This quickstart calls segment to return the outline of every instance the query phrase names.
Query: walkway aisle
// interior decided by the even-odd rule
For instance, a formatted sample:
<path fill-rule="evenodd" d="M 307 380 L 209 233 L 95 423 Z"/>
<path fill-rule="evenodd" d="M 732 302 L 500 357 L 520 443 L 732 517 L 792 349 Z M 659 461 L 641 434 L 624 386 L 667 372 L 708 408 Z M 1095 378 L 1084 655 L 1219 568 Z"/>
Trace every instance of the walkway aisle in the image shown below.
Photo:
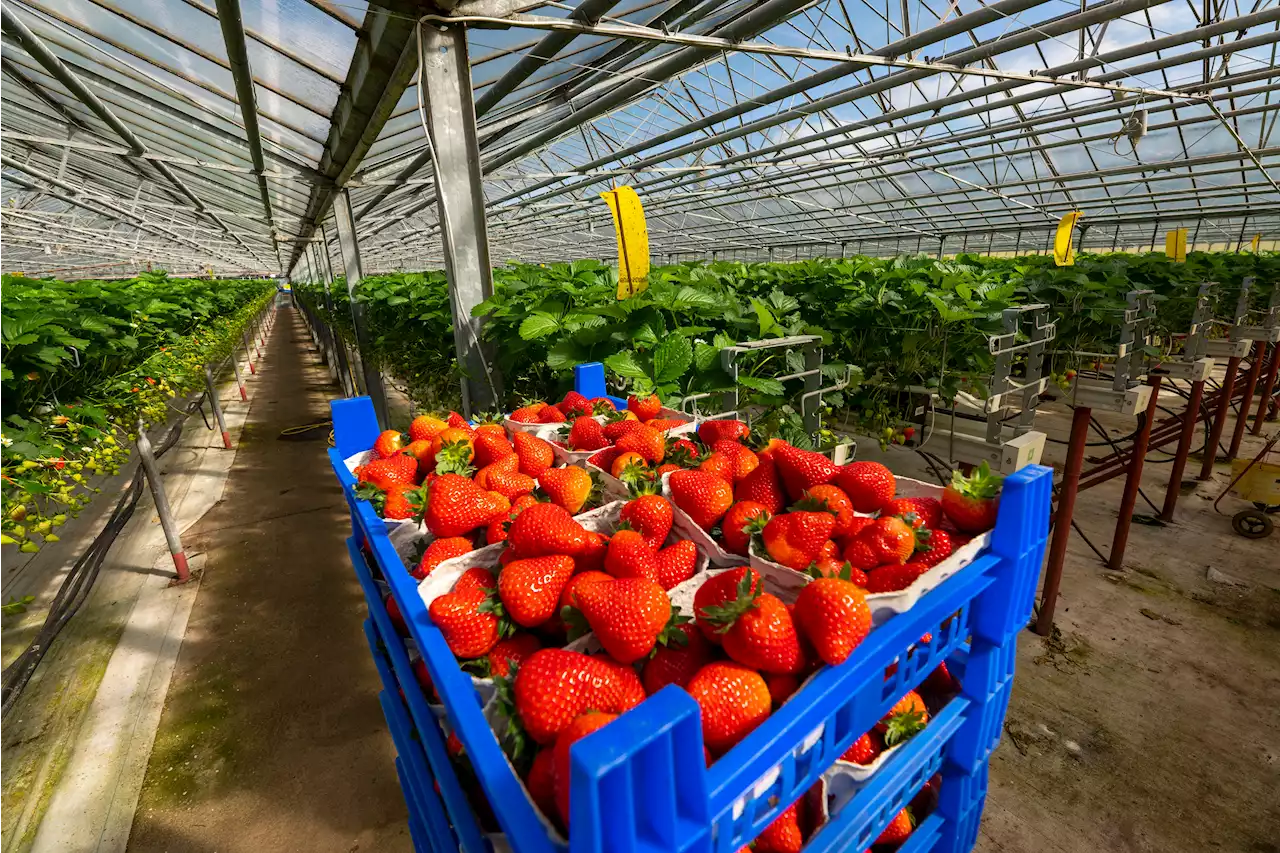
<path fill-rule="evenodd" d="M 304 851 L 309 853 L 410 850 L 405 808 L 394 768 L 394 749 L 377 700 L 380 683 L 361 627 L 367 609 L 344 548 L 349 522 L 341 492 L 327 463 L 325 432 L 317 430 L 310 441 L 277 440 L 281 429 L 328 419 L 327 401 L 335 392 L 298 314 L 283 308 L 271 337 L 265 367 L 223 499 L 186 536 L 189 552 L 208 552 L 206 569 L 171 686 L 130 837 L 129 850 L 144 853 Z"/>

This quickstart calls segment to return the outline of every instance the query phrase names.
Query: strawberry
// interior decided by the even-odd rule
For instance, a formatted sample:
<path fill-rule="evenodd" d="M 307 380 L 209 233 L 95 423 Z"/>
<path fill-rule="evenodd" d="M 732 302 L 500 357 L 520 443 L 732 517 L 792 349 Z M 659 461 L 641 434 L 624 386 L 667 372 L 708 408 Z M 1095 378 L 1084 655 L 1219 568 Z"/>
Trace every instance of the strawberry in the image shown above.
<path fill-rule="evenodd" d="M 872 730 L 863 734 L 843 753 L 840 760 L 865 766 L 872 764 L 884 750 L 884 744 L 878 732 Z"/>
<path fill-rule="evenodd" d="M 771 513 L 761 504 L 747 499 L 734 504 L 726 514 L 721 525 L 722 530 L 721 545 L 728 552 L 744 556 L 748 555 L 748 548 L 752 534 L 763 530 L 771 518 Z"/>
<path fill-rule="evenodd" d="M 696 622 L 706 638 L 716 645 L 721 645 L 721 634 L 717 631 L 718 626 L 711 621 L 707 611 L 714 613 L 740 597 L 739 589 L 745 585 L 749 595 L 763 590 L 760 575 L 752 568 L 745 566 L 725 571 L 706 580 L 695 593 L 694 602 L 694 610 Z"/>
<path fill-rule="evenodd" d="M 572 514 L 578 513 L 591 501 L 598 497 L 599 492 L 590 474 L 583 468 L 569 466 L 547 469 L 537 478 L 538 484 L 554 503 L 560 505 Z"/>
<path fill-rule="evenodd" d="M 687 514 L 693 522 L 705 530 L 709 530 L 723 517 L 733 502 L 733 489 L 727 482 L 706 472 L 693 470 L 682 470 L 671 473 L 668 483 L 674 504 Z"/>
<path fill-rule="evenodd" d="M 656 582 L 658 576 L 657 563 L 657 549 L 645 538 L 643 534 L 624 525 L 614 533 L 610 540 L 604 563 L 605 572 L 616 578 L 643 578 Z"/>
<path fill-rule="evenodd" d="M 488 652 L 483 675 L 494 678 L 507 677 L 528 657 L 541 648 L 541 642 L 535 634 L 520 632 L 508 638 L 499 640 Z"/>
<path fill-rule="evenodd" d="M 738 420 L 713 419 L 702 422 L 697 429 L 697 434 L 703 443 L 710 447 L 723 440 L 740 441 L 750 436 L 750 429 L 746 424 Z"/>
<path fill-rule="evenodd" d="M 581 610 L 581 605 L 577 598 L 577 592 L 579 588 L 599 581 L 609 581 L 613 577 L 603 572 L 595 570 L 589 570 L 574 574 L 561 592 L 560 608 L 569 607 Z"/>
<path fill-rule="evenodd" d="M 894 517 L 876 519 L 871 524 L 864 526 L 844 550 L 843 558 L 857 568 L 867 571 L 882 565 L 894 563 L 899 564 L 905 563 L 913 553 L 916 545 L 916 533 L 904 520 Z"/>
<path fill-rule="evenodd" d="M 497 589 L 497 579 L 491 571 L 482 567 L 472 567 L 464 572 L 455 583 L 452 592 L 456 594 L 479 594 L 485 597 Z"/>
<path fill-rule="evenodd" d="M 896 591 L 907 589 L 922 575 L 930 568 L 917 562 L 903 564 L 888 564 L 873 569 L 867 573 L 866 592 L 871 593 L 880 593 Z"/>
<path fill-rule="evenodd" d="M 409 430 L 410 437 L 413 442 L 429 441 L 449 426 L 446 421 L 431 415 L 419 415 L 411 422 Z"/>
<path fill-rule="evenodd" d="M 440 474 L 451 473 L 469 476 L 473 471 L 471 464 L 474 458 L 474 446 L 471 434 L 456 428 L 447 428 L 432 439 L 431 450 L 431 457 L 434 461 L 434 471 Z"/>
<path fill-rule="evenodd" d="M 445 419 L 448 427 L 470 433 L 475 430 L 468 421 L 463 416 L 456 412 L 450 411 Z"/>
<path fill-rule="evenodd" d="M 532 404 L 519 408 L 512 412 L 509 418 L 513 421 L 520 423 L 539 423 L 538 417 L 541 411 L 547 407 L 546 402 L 537 402 Z"/>
<path fill-rule="evenodd" d="M 428 490 L 424 521 L 428 530 L 436 537 L 460 536 L 488 524 L 495 516 L 509 508 L 509 503 L 493 492 L 483 490 L 472 481 L 458 474 L 444 474 L 433 481 Z"/>
<path fill-rule="evenodd" d="M 628 412 L 618 415 L 604 425 L 603 430 L 605 437 L 611 441 L 615 441 L 625 435 L 635 431 L 641 431 L 647 427 L 637 419 L 633 413 Z"/>
<path fill-rule="evenodd" d="M 659 432 L 642 425 L 640 428 L 631 430 L 621 436 L 615 441 L 615 445 L 622 451 L 630 451 L 638 453 L 650 463 L 655 464 L 661 463 L 664 457 L 666 444 L 663 435 Z"/>
<path fill-rule="evenodd" d="M 541 649 L 527 658 L 517 670 L 512 690 L 515 712 L 529 737 L 541 744 L 549 743 L 577 717 L 589 709 L 614 714 L 623 713 L 644 699 L 643 687 L 634 672 L 602 659 L 563 649 Z"/>
<path fill-rule="evenodd" d="M 603 470 L 611 470 L 612 463 L 620 455 L 621 451 L 617 447 L 609 446 L 598 451 L 589 457 L 587 463 Z"/>
<path fill-rule="evenodd" d="M 358 482 L 369 482 L 384 490 L 394 484 L 413 486 L 417 482 L 418 464 L 414 457 L 406 454 L 397 454 L 384 459 L 376 459 L 368 463 L 358 477 Z"/>
<path fill-rule="evenodd" d="M 578 418 L 591 414 L 593 409 L 591 402 L 583 395 L 576 391 L 568 391 L 559 406 L 566 418 Z"/>
<path fill-rule="evenodd" d="M 554 451 L 551 444 L 545 440 L 530 433 L 516 432 L 512 437 L 514 452 L 519 461 L 518 469 L 521 474 L 535 478 L 553 465 L 554 461 Z"/>
<path fill-rule="evenodd" d="M 498 577 L 498 593 L 507 614 L 515 623 L 527 628 L 534 628 L 546 622 L 557 611 L 561 593 L 574 571 L 573 558 L 562 555 L 554 555 L 516 560 L 504 567 Z"/>
<path fill-rule="evenodd" d="M 414 457 L 421 463 L 424 460 L 434 461 L 430 451 L 431 443 L 431 439 L 421 439 L 413 441 L 406 445 L 403 452 Z"/>
<path fill-rule="evenodd" d="M 617 412 L 615 404 L 608 397 L 597 397 L 590 400 L 593 413 L 597 415 L 606 415 Z"/>
<path fill-rule="evenodd" d="M 812 577 L 837 577 L 847 580 L 864 589 L 868 580 L 867 574 L 860 569 L 854 567 L 840 556 L 832 556 L 820 554 L 806 571 Z"/>
<path fill-rule="evenodd" d="M 772 514 L 779 512 L 785 506 L 785 498 L 781 481 L 778 476 L 776 466 L 772 456 L 766 457 L 758 456 L 759 465 L 734 486 L 734 498 L 738 501 L 750 501 L 761 504 Z"/>
<path fill-rule="evenodd" d="M 763 677 L 757 671 L 733 662 L 713 662 L 707 664 L 690 679 L 686 689 L 700 707 L 704 744 L 713 756 L 720 756 L 745 737 L 771 714 L 772 699 Z"/>
<path fill-rule="evenodd" d="M 892 746 L 910 738 L 923 729 L 929 720 L 929 715 L 924 701 L 916 691 L 910 691 L 895 703 L 873 729 L 882 736 L 886 746 Z"/>
<path fill-rule="evenodd" d="M 812 488 L 805 493 L 806 497 L 810 499 L 816 504 L 815 509 L 823 507 L 836 516 L 836 524 L 832 533 L 833 538 L 846 534 L 854 517 L 854 510 L 851 500 L 838 486 L 830 484 L 823 484 Z"/>
<path fill-rule="evenodd" d="M 920 686 L 920 690 L 924 691 L 936 697 L 948 697 L 960 690 L 960 685 L 953 675 L 949 671 L 945 662 L 941 662 L 926 678 Z"/>
<path fill-rule="evenodd" d="M 485 531 L 485 545 L 492 545 L 501 542 L 507 541 L 509 534 L 510 518 L 506 517 L 498 517 L 488 524 Z"/>
<path fill-rule="evenodd" d="M 538 503 L 523 510 L 514 519 L 509 530 L 509 548 L 513 548 L 524 557 L 555 555 L 577 556 L 588 547 L 587 531 L 560 505 L 548 503 Z"/>
<path fill-rule="evenodd" d="M 648 460 L 635 451 L 625 451 L 615 447 L 610 449 L 614 451 L 612 463 L 605 466 L 598 466 L 610 471 L 613 476 L 626 482 L 641 479 L 649 473 Z"/>
<path fill-rule="evenodd" d="M 482 469 L 476 474 L 475 481 L 480 488 L 496 492 L 511 500 L 531 494 L 537 486 L 536 480 L 519 472 L 518 461 L 514 453 Z"/>
<path fill-rule="evenodd" d="M 871 630 L 871 614 L 863 591 L 850 581 L 837 578 L 821 578 L 814 580 L 802 589 L 795 603 L 795 620 L 803 629 L 807 638 L 822 661 L 830 665 L 843 663 Z"/>
<path fill-rule="evenodd" d="M 737 589 L 735 598 L 719 605 L 705 606 L 697 610 L 700 625 L 711 625 L 720 634 L 722 646 L 730 658 L 742 664 L 768 673 L 791 674 L 799 672 L 804 661 L 795 626 L 785 604 L 774 595 L 762 592 L 759 584 L 753 584 L 749 576 L 744 574 Z"/>
<path fill-rule="evenodd" d="M 410 631 L 398 606 L 393 596 L 389 593 L 383 601 L 389 618 L 397 635 L 401 637 L 410 637 Z"/>
<path fill-rule="evenodd" d="M 698 470 L 708 473 L 728 483 L 732 484 L 734 480 L 734 461 L 726 454 L 714 451 L 703 458 L 697 467 Z"/>
<path fill-rule="evenodd" d="M 459 658 L 476 658 L 486 654 L 499 640 L 499 620 L 497 615 L 485 609 L 489 600 L 480 592 L 467 591 L 446 593 L 434 599 L 428 609 L 431 620 L 441 632 L 451 651 Z"/>
<path fill-rule="evenodd" d="M 675 642 L 657 647 L 654 653 L 644 665 L 641 675 L 642 682 L 647 694 L 652 695 L 670 683 L 685 689 L 693 676 L 707 663 L 713 659 L 716 650 L 692 624 L 684 623 L 676 629 L 685 636 L 685 643 Z"/>
<path fill-rule="evenodd" d="M 659 479 L 666 474 L 676 471 L 682 470 L 682 466 L 670 462 L 666 462 L 656 468 L 654 472 L 655 478 Z"/>
<path fill-rule="evenodd" d="M 699 556 L 697 546 L 691 541 L 682 539 L 657 552 L 657 581 L 664 590 L 670 590 L 692 577 L 696 571 Z"/>
<path fill-rule="evenodd" d="M 566 827 L 570 824 L 570 806 L 571 802 L 570 781 L 572 777 L 570 749 L 573 743 L 589 734 L 602 728 L 617 718 L 616 714 L 599 712 L 591 710 L 573 720 L 556 739 L 553 751 L 553 765 L 555 785 L 555 801 L 557 812 Z"/>
<path fill-rule="evenodd" d="M 669 501 L 659 495 L 648 494 L 642 495 L 627 503 L 620 512 L 620 519 L 628 523 L 644 537 L 646 541 L 656 548 L 661 547 L 669 535 L 673 521 L 673 510 Z"/>
<path fill-rule="evenodd" d="M 915 825 L 911 810 L 907 807 L 898 812 L 890 823 L 877 838 L 875 842 L 876 845 L 897 845 L 906 840 L 911 834 Z"/>
<path fill-rule="evenodd" d="M 723 440 L 714 443 L 711 447 L 712 451 L 728 457 L 732 463 L 731 478 L 734 483 L 742 480 L 758 467 L 760 461 L 757 455 L 749 448 L 737 441 L 729 440 Z"/>
<path fill-rule="evenodd" d="M 634 413 L 640 421 L 647 421 L 656 417 L 661 409 L 661 401 L 657 395 L 652 394 L 642 399 L 634 395 L 628 397 L 627 406 L 628 410 Z"/>
<path fill-rule="evenodd" d="M 557 813 L 555 790 L 554 748 L 543 748 L 536 753 L 524 782 L 531 798 L 535 804 L 550 821 Z"/>
<path fill-rule="evenodd" d="M 834 481 L 848 496 L 855 511 L 865 513 L 876 512 L 893 499 L 896 489 L 896 481 L 891 471 L 885 466 L 879 463 L 870 461 L 859 461 L 840 467 Z"/>
<path fill-rule="evenodd" d="M 661 419 L 655 418 L 645 422 L 645 425 L 656 431 L 664 433 L 677 427 L 685 426 L 688 422 L 683 420 L 675 419 Z"/>
<path fill-rule="evenodd" d="M 918 544 L 915 553 L 910 561 L 930 567 L 937 565 L 952 555 L 954 549 L 951 536 L 947 531 L 934 528 L 922 544 Z"/>
<path fill-rule="evenodd" d="M 777 446 L 773 452 L 774 460 L 786 494 L 793 501 L 800 499 L 806 491 L 816 486 L 832 482 L 839 470 L 827 457 L 817 452 L 805 450 L 784 443 Z"/>
<path fill-rule="evenodd" d="M 512 445 L 503 434 L 496 434 L 490 431 L 477 432 L 473 442 L 475 467 L 482 468 L 502 458 L 514 455 L 514 449 Z"/>
<path fill-rule="evenodd" d="M 404 449 L 404 436 L 397 430 L 387 430 L 380 433 L 373 444 L 373 449 L 378 458 L 386 459 L 398 454 Z"/>
<path fill-rule="evenodd" d="M 556 406 L 552 405 L 548 405 L 541 409 L 537 414 L 537 423 L 562 423 L 566 421 L 566 417 L 562 410 Z"/>
<path fill-rule="evenodd" d="M 771 674 L 765 674 L 765 680 L 771 696 L 773 707 L 776 711 L 800 686 L 800 678 L 795 674 Z"/>
<path fill-rule="evenodd" d="M 939 791 L 941 784 L 941 774 L 936 774 L 927 781 L 910 801 L 909 807 L 913 815 L 918 814 L 929 814 L 937 807 Z"/>
<path fill-rule="evenodd" d="M 577 451 L 595 451 L 606 447 L 609 443 L 603 432 L 603 426 L 593 418 L 588 416 L 580 416 L 573 421 L 571 426 L 567 431 L 567 446 L 571 449 Z"/>
<path fill-rule="evenodd" d="M 836 523 L 836 517 L 829 512 L 801 510 L 775 516 L 763 528 L 762 537 L 764 547 L 770 558 L 780 564 L 799 571 L 805 569 L 815 560 L 821 547 L 830 537 Z"/>
<path fill-rule="evenodd" d="M 382 496 L 382 507 L 380 511 L 381 517 L 389 519 L 404 520 L 413 518 L 421 512 L 424 495 L 418 487 L 411 485 L 392 483 L 387 487 Z"/>
<path fill-rule="evenodd" d="M 998 507 L 998 499 L 1002 478 L 991 473 L 989 465 L 985 462 L 968 477 L 957 471 L 953 473 L 952 481 L 943 492 L 941 506 L 948 519 L 963 533 L 976 534 L 992 529 L 995 525 Z"/>
<path fill-rule="evenodd" d="M 942 506 L 938 499 L 927 497 L 902 497 L 889 502 L 883 507 L 880 513 L 880 517 L 895 516 L 903 517 L 913 513 L 916 517 L 912 527 L 934 529 L 942 522 Z"/>
<path fill-rule="evenodd" d="M 797 803 L 793 803 L 761 832 L 752 846 L 755 853 L 799 853 L 804 843 L 803 835 L 798 822 L 797 811 Z"/>
<path fill-rule="evenodd" d="M 470 539 L 460 536 L 436 538 L 426 548 L 417 566 L 411 573 L 412 577 L 419 580 L 424 578 L 429 574 L 443 561 L 469 553 L 474 547 Z"/>
<path fill-rule="evenodd" d="M 682 467 L 694 467 L 695 463 L 701 452 L 696 444 L 688 438 L 667 438 L 667 449 L 663 459 L 668 462 L 673 462 Z"/>
<path fill-rule="evenodd" d="M 593 583 L 579 587 L 576 592 L 582 614 L 605 651 L 619 663 L 630 664 L 647 656 L 670 628 L 674 631 L 673 608 L 664 590 L 653 581 L 643 577 L 628 577 Z M 679 618 L 679 611 L 674 611 L 675 618 Z"/>
<path fill-rule="evenodd" d="M 574 555 L 575 573 L 603 570 L 609 547 L 610 539 L 602 534 L 592 531 L 586 531 L 585 543 L 581 551 Z"/>

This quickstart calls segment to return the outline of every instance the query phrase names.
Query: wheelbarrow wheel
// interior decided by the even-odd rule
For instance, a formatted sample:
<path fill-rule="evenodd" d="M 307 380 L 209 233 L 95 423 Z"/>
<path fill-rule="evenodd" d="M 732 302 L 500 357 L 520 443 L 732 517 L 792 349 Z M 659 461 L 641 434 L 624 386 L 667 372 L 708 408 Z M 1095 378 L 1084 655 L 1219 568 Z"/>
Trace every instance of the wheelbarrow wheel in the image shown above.
<path fill-rule="evenodd" d="M 1274 523 L 1267 513 L 1254 509 L 1240 511 L 1232 517 L 1232 526 L 1235 532 L 1243 537 L 1250 539 L 1260 539 L 1271 535 L 1274 529 Z"/>

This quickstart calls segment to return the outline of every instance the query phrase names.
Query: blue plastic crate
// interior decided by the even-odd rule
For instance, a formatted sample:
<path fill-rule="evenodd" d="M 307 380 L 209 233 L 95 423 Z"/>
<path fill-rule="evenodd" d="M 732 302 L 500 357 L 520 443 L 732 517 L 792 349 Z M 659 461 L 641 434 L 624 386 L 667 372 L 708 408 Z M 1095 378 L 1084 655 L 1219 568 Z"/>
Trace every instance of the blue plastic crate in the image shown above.
<path fill-rule="evenodd" d="M 997 671 L 1012 673 L 1012 644 L 1028 620 L 1046 534 L 1051 471 L 1035 465 L 1007 478 L 992 548 L 905 612 L 874 631 L 845 665 L 823 668 L 791 701 L 709 769 L 702 762 L 700 715 L 696 703 L 681 689 L 670 686 L 574 747 L 572 754 L 572 839 L 567 847 L 548 833 L 482 714 L 477 694 L 437 631 L 372 506 L 348 494 L 357 533 L 349 543 L 379 637 L 395 636 L 358 542 L 368 541 L 443 702 L 448 725 L 461 741 L 510 847 L 522 853 L 606 851 L 732 853 L 757 836 L 787 804 L 801 796 L 857 737 L 872 726 L 905 691 L 916 687 L 940 661 L 954 659 L 963 690 L 921 734 L 903 746 L 867 784 L 830 814 L 828 823 L 807 843 L 806 851 L 863 850 L 927 780 L 939 771 L 962 798 L 948 798 L 955 810 L 940 817 L 911 849 L 960 849 L 968 818 L 983 805 L 974 785 L 955 782 L 985 770 L 995 716 L 1002 720 L 1011 680 L 994 678 Z M 449 850 L 483 851 L 489 848 L 445 752 L 440 725 L 415 681 L 401 642 L 383 642 L 393 677 L 402 688 L 451 827 L 440 838 Z M 330 454 L 341 480 L 346 472 L 342 458 L 368 448 L 376 434 L 371 407 L 351 399 L 333 404 L 337 449 Z M 934 637 L 907 657 L 904 651 L 927 632 Z M 897 671 L 886 679 L 886 668 L 895 662 Z"/>

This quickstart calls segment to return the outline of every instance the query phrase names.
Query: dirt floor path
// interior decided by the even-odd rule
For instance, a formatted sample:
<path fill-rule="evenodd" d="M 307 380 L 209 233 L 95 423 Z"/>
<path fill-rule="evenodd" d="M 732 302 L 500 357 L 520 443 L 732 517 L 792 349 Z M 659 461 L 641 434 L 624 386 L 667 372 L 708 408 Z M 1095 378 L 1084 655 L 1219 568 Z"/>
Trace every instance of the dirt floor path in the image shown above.
<path fill-rule="evenodd" d="M 207 551 L 207 566 L 172 683 L 130 837 L 129 850 L 141 853 L 300 851 L 410 851 L 405 807 L 394 768 L 394 748 L 377 700 L 380 684 L 361 626 L 367 608 L 344 549 L 350 523 L 341 491 L 327 463 L 325 431 L 314 431 L 311 440 L 279 440 L 281 429 L 328 419 L 327 401 L 337 393 L 313 354 L 309 337 L 298 315 L 285 308 L 273 332 L 262 385 L 253 404 L 224 499 L 187 534 L 189 552 Z"/>

